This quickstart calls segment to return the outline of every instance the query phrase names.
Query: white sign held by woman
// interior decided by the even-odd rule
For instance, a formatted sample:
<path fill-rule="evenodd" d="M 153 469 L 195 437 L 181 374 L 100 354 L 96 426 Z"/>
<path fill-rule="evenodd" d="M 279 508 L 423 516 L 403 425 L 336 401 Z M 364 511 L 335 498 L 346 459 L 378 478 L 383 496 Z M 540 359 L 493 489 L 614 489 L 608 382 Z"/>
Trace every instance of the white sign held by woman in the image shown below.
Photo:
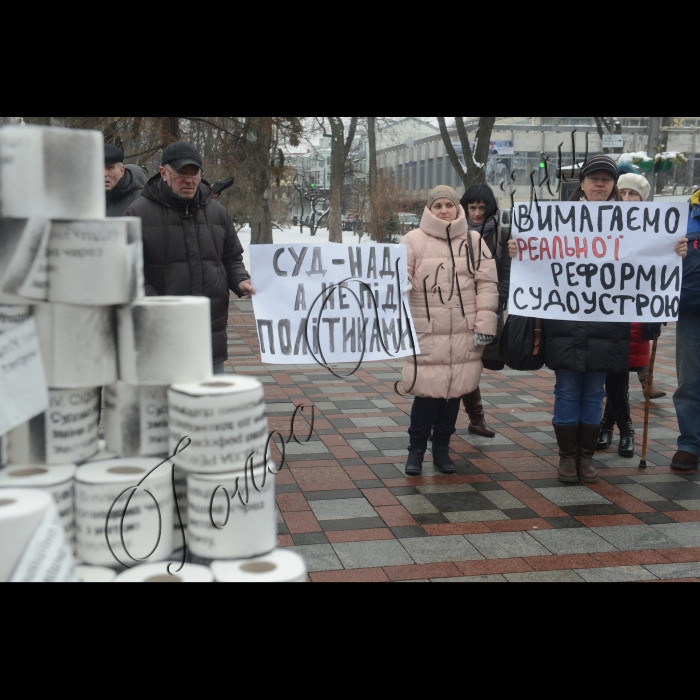
<path fill-rule="evenodd" d="M 356 363 L 404 358 L 414 354 L 415 333 L 408 301 L 403 291 L 408 283 L 406 246 L 401 245 L 321 245 L 289 244 L 251 246 L 251 270 L 258 291 L 253 300 L 263 362 L 281 365 Z"/>
<path fill-rule="evenodd" d="M 513 237 L 519 249 L 512 266 L 510 312 L 517 315 L 555 320 L 656 323 L 677 321 L 678 317 L 682 282 L 682 260 L 675 250 L 679 240 L 687 234 L 689 204 L 621 203 L 575 203 L 546 202 L 537 204 L 518 204 L 514 211 Z"/>

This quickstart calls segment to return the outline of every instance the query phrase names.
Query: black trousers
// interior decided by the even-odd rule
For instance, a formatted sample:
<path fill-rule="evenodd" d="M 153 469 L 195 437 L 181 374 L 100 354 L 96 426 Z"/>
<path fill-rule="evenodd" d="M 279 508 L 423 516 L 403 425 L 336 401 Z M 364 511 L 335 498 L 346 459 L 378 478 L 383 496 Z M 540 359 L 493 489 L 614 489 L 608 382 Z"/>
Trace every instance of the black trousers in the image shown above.
<path fill-rule="evenodd" d="M 613 423 L 611 415 L 614 416 L 614 420 L 621 429 L 625 425 L 631 421 L 629 398 L 630 385 L 629 381 L 630 375 L 629 371 L 622 374 L 612 374 L 608 375 L 606 382 L 607 403 L 604 421 Z"/>
<path fill-rule="evenodd" d="M 459 416 L 461 405 L 461 399 L 455 399 L 447 401 L 443 399 L 433 399 L 417 397 L 413 405 L 409 434 L 413 440 L 428 440 L 433 433 L 436 437 L 450 437 L 455 434 L 457 420 Z"/>

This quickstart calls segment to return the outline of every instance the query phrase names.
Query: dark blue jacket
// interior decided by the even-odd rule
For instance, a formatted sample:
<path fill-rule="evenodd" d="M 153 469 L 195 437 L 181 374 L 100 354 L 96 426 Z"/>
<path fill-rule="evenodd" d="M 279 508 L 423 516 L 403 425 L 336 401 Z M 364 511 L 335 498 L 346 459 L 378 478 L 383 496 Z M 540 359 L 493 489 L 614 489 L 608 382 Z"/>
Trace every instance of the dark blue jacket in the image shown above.
<path fill-rule="evenodd" d="M 680 310 L 681 314 L 700 314 L 700 206 L 691 205 L 688 230 L 689 252 L 684 264 L 684 274 Z"/>

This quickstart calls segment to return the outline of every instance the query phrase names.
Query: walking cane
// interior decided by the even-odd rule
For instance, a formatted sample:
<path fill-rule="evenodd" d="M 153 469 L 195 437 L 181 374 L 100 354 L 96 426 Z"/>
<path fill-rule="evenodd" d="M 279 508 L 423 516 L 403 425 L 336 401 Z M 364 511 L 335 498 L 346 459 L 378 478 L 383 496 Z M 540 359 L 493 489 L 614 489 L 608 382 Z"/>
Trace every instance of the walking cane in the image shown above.
<path fill-rule="evenodd" d="M 655 365 L 658 347 L 659 335 L 655 334 L 649 370 L 648 384 L 646 394 L 645 418 L 644 431 L 644 437 L 642 454 L 642 458 L 639 469 L 647 469 L 647 453 L 648 447 L 649 425 L 651 402 L 651 398 L 654 376 Z"/>

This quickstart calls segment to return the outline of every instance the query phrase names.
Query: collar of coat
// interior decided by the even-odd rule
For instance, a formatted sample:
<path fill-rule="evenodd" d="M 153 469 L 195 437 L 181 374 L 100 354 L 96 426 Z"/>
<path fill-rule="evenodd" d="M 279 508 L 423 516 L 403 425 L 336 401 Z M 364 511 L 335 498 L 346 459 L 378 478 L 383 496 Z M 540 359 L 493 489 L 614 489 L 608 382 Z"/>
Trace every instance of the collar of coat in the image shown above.
<path fill-rule="evenodd" d="M 143 188 L 140 183 L 136 181 L 131 171 L 125 168 L 124 174 L 122 178 L 112 190 L 106 193 L 106 197 L 108 202 L 119 200 Z"/>
<path fill-rule="evenodd" d="M 453 241 L 468 236 L 469 228 L 464 209 L 460 206 L 458 218 L 450 224 L 443 221 L 438 218 L 426 207 L 423 216 L 420 228 L 423 232 L 429 235 L 446 241 L 448 237 L 447 233 L 449 228 L 450 237 Z"/>
<path fill-rule="evenodd" d="M 159 172 L 148 181 L 144 190 L 143 197 L 179 212 L 184 215 L 187 211 L 191 212 L 204 207 L 212 200 L 211 187 L 208 182 L 202 180 L 195 196 L 192 200 L 185 200 L 177 196 L 164 181 Z"/>

